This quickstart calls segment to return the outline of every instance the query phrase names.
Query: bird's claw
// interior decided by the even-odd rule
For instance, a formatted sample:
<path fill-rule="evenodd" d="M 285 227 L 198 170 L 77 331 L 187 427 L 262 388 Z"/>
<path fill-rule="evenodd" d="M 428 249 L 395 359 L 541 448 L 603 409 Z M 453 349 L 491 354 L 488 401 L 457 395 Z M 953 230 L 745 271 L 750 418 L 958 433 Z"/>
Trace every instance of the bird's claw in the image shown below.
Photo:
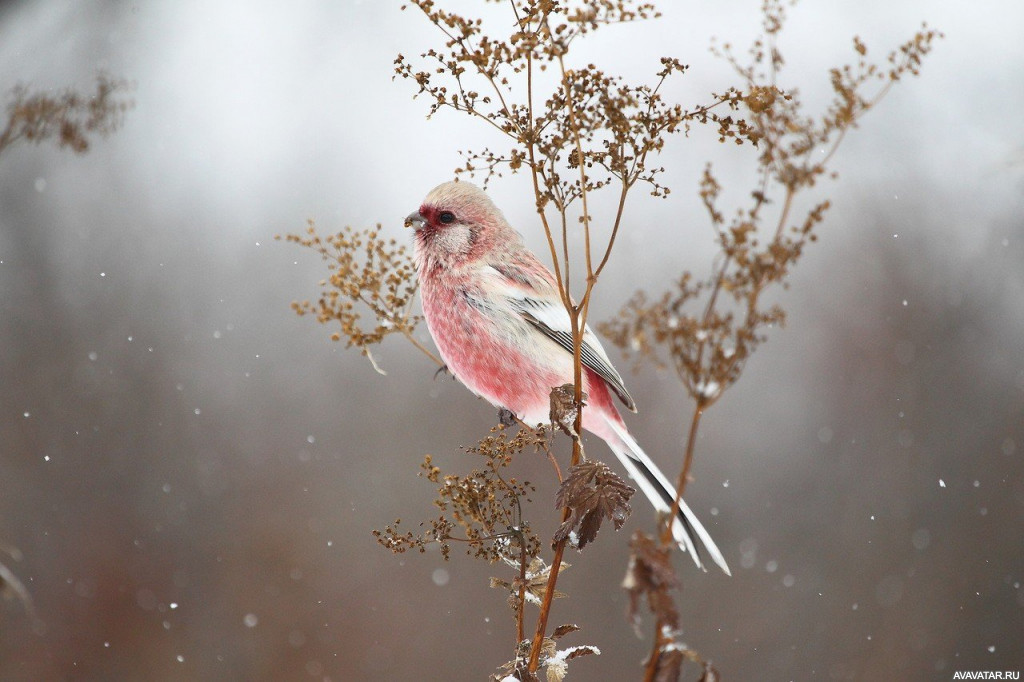
<path fill-rule="evenodd" d="M 513 425 L 517 422 L 515 413 L 506 408 L 503 407 L 499 409 L 498 414 L 499 423 L 503 426 L 508 427 Z"/>

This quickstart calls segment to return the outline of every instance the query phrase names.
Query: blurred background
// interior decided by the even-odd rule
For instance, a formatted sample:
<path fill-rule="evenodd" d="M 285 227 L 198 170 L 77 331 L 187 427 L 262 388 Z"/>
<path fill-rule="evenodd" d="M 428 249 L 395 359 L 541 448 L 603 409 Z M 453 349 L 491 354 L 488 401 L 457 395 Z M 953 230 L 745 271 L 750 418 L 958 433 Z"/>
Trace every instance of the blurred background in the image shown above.
<path fill-rule="evenodd" d="M 434 515 L 432 486 L 415 475 L 425 452 L 447 470 L 466 471 L 474 464 L 458 447 L 475 443 L 495 421 L 495 413 L 398 339 L 377 350 L 384 378 L 362 357 L 328 340 L 331 330 L 290 312 L 291 300 L 315 297 L 325 268 L 314 253 L 272 239 L 315 220 L 323 232 L 382 223 L 386 234 L 408 240 L 400 221 L 461 162 L 457 150 L 500 144 L 487 129 L 445 112 L 428 121 L 410 82 L 391 82 L 395 54 L 416 56 L 439 36 L 418 12 L 378 2 L 65 2 L 34 0 L 0 5 L 0 87 L 91 91 L 98 69 L 134 82 L 134 105 L 121 129 L 80 157 L 50 145 L 12 147 L 0 161 L 0 545 L 22 554 L 0 556 L 31 592 L 41 625 L 15 600 L 0 601 L 0 680 L 481 680 L 511 656 L 515 630 L 503 594 L 486 586 L 506 569 L 436 554 L 392 556 L 370 534 L 400 516 L 408 526 Z M 828 68 L 852 60 L 851 37 L 859 34 L 879 60 L 927 21 L 947 34 L 918 77 L 900 84 L 846 141 L 835 162 L 841 179 L 822 188 L 834 207 L 780 300 L 790 317 L 753 358 L 739 384 L 705 415 L 688 499 L 725 553 L 735 575 L 703 574 L 677 556 L 684 639 L 731 680 L 946 680 L 958 670 L 1024 669 L 1024 269 L 1023 6 L 1014 2 L 867 1 L 806 3 L 794 9 L 781 43 L 788 65 L 781 84 L 800 86 L 809 104 L 825 101 Z M 608 319 L 638 287 L 659 293 L 683 268 L 706 274 L 715 250 L 695 189 L 706 160 L 714 160 L 729 199 L 742 199 L 751 188 L 746 156 L 718 145 L 712 130 L 673 141 L 661 157 L 673 193 L 667 202 L 635 194 L 618 248 L 592 308 L 592 320 Z M 576 55 L 639 80 L 658 70 L 658 56 L 675 55 L 692 68 L 667 94 L 689 104 L 731 83 L 727 67 L 707 54 L 711 35 L 744 47 L 760 28 L 758 1 L 665 3 L 663 20 L 601 31 Z M 651 526 L 651 514 L 640 503 L 623 532 L 603 534 L 564 576 L 552 622 L 582 625 L 564 644 L 596 644 L 603 655 L 572 662 L 570 680 L 638 680 L 650 639 L 637 639 L 625 618 L 624 570 L 630 531 Z M 640 406 L 628 426 L 664 469 L 678 469 L 690 404 L 673 374 L 644 368 L 637 374 L 610 348 Z M 524 176 L 494 181 L 490 193 L 535 249 L 544 248 Z M 540 482 L 533 518 L 549 533 L 553 489 L 547 464 L 530 456 L 517 473 Z"/>

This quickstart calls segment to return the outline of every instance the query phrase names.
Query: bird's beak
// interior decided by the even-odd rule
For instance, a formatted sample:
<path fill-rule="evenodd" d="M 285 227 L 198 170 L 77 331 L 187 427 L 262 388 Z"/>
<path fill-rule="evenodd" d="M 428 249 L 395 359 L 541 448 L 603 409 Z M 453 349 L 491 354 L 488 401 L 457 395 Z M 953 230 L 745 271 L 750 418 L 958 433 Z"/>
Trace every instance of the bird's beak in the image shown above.
<path fill-rule="evenodd" d="M 409 214 L 404 221 L 404 227 L 412 227 L 417 230 L 422 229 L 425 225 L 426 221 L 418 211 Z"/>

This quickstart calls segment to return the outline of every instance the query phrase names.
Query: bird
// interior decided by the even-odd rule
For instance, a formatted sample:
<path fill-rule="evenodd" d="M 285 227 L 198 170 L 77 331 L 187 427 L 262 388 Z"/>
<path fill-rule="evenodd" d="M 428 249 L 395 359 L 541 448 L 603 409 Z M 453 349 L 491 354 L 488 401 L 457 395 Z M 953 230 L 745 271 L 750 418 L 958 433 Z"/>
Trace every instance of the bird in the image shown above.
<path fill-rule="evenodd" d="M 405 226 L 414 228 L 413 253 L 425 322 L 446 367 L 468 389 L 500 410 L 511 412 L 527 424 L 548 423 L 552 388 L 574 382 L 573 344 L 570 317 L 562 301 L 554 275 L 524 244 L 523 239 L 483 190 L 465 180 L 442 183 L 429 192 L 418 209 L 405 218 Z M 636 404 L 592 329 L 584 327 L 581 352 L 583 390 L 588 397 L 582 420 L 582 429 L 602 439 L 658 512 L 669 513 L 676 495 L 673 485 L 631 436 L 612 398 L 613 393 L 630 411 L 636 412 Z M 697 546 L 697 540 L 726 575 L 732 575 L 721 551 L 687 504 L 680 498 L 677 522 L 672 523 L 673 538 L 691 556 L 699 569 L 707 570 Z"/>

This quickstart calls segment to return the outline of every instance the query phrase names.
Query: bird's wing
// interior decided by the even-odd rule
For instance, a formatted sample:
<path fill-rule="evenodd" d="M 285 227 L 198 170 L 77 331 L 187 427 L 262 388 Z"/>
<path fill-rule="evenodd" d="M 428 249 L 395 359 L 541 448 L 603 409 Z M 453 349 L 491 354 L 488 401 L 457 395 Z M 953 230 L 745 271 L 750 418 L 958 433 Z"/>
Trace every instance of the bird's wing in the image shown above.
<path fill-rule="evenodd" d="M 557 294 L 555 286 L 546 270 L 529 269 L 507 264 L 490 265 L 491 274 L 500 278 L 500 292 L 508 302 L 511 308 L 520 314 L 530 324 L 571 354 L 574 350 L 570 318 Z M 587 325 L 584 329 L 581 350 L 581 362 L 600 376 L 631 411 L 636 412 L 635 402 L 625 387 L 622 378 L 612 364 L 600 341 Z"/>

